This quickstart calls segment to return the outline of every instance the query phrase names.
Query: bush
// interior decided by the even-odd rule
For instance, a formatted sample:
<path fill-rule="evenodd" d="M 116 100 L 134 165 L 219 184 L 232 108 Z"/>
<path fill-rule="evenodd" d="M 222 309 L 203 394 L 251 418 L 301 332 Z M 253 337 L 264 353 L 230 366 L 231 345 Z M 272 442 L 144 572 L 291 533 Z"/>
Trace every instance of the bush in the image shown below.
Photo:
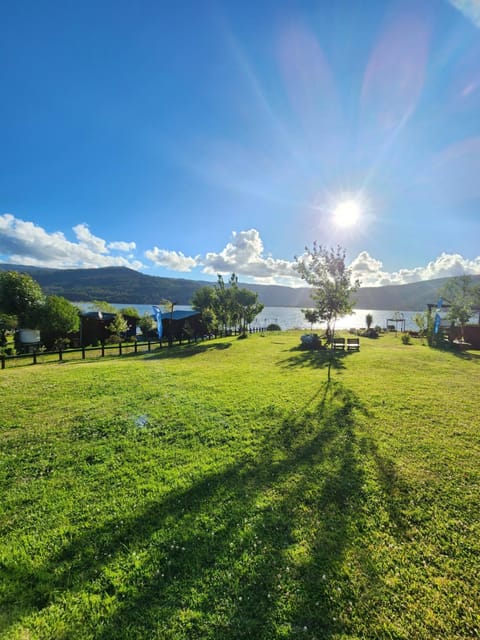
<path fill-rule="evenodd" d="M 66 338 L 58 338 L 54 341 L 53 345 L 53 349 L 57 351 L 68 349 L 70 345 L 70 339 Z"/>
<path fill-rule="evenodd" d="M 301 344 L 302 348 L 307 349 L 317 349 L 321 348 L 321 340 L 317 334 L 305 334 L 301 336 Z"/>
<path fill-rule="evenodd" d="M 369 328 L 361 333 L 362 337 L 365 337 L 375 339 L 379 337 L 379 334 L 377 330 L 375 329 Z"/>
<path fill-rule="evenodd" d="M 268 331 L 281 331 L 281 327 L 277 324 L 273 323 L 271 324 L 269 324 L 266 329 Z"/>
<path fill-rule="evenodd" d="M 410 345 L 411 343 L 411 338 L 409 334 L 408 333 L 404 333 L 403 335 L 402 333 L 401 339 L 402 343 L 406 345 Z"/>

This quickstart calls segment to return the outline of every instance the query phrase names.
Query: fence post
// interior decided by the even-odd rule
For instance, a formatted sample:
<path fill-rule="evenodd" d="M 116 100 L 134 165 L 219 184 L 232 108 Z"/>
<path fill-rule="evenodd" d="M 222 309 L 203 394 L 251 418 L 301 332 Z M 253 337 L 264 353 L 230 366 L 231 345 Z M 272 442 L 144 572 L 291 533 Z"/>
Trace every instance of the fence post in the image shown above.
<path fill-rule="evenodd" d="M 62 361 L 63 357 L 62 350 L 60 347 L 59 352 L 59 361 Z"/>
<path fill-rule="evenodd" d="M 104 357 L 105 355 L 105 347 L 103 341 L 101 344 L 101 356 Z"/>
<path fill-rule="evenodd" d="M 2 354 L 1 359 L 1 368 L 2 370 L 5 369 L 5 356 L 6 355 Z"/>
<path fill-rule="evenodd" d="M 86 356 L 85 352 L 85 348 L 86 347 L 82 346 L 82 359 L 84 360 Z"/>
<path fill-rule="evenodd" d="M 120 342 L 118 343 L 119 349 L 119 355 L 122 355 L 122 343 Z"/>
<path fill-rule="evenodd" d="M 137 341 L 135 341 L 134 346 L 134 353 L 137 354 Z"/>
<path fill-rule="evenodd" d="M 37 353 L 35 349 L 33 351 L 33 364 L 37 364 Z"/>

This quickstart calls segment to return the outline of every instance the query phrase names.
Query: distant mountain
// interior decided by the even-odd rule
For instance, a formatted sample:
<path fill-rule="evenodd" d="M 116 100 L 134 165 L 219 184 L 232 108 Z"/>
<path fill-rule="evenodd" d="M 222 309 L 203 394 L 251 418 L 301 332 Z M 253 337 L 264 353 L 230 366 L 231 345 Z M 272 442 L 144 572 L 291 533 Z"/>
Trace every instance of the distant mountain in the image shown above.
<path fill-rule="evenodd" d="M 202 286 L 212 285 L 212 282 L 151 276 L 123 267 L 109 267 L 93 269 L 56 269 L 7 264 L 0 264 L 0 270 L 11 270 L 29 273 L 40 285 L 47 295 L 60 295 L 72 301 L 102 300 L 113 303 L 138 304 L 157 304 L 162 299 L 172 300 L 181 305 L 189 305 L 194 292 Z M 438 298 L 438 292 L 449 278 L 444 278 L 402 285 L 392 285 L 380 287 L 362 287 L 355 295 L 355 306 L 362 309 L 383 310 L 403 310 L 408 311 L 425 310 L 427 303 L 435 303 Z M 266 306 L 311 307 L 310 289 L 305 287 L 297 288 L 274 285 L 241 284 L 249 289 L 258 293 L 260 301 Z M 480 276 L 473 276 L 473 280 L 480 284 Z"/>

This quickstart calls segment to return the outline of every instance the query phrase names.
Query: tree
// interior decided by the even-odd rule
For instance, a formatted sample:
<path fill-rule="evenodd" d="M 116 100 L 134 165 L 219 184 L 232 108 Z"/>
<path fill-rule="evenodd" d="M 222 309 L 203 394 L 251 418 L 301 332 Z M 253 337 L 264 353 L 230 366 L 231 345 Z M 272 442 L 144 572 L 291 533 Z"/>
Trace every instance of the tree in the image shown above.
<path fill-rule="evenodd" d="M 232 294 L 226 286 L 222 277 L 219 273 L 217 283 L 215 286 L 214 311 L 218 320 L 223 326 L 224 333 L 225 335 L 232 321 Z M 234 279 L 236 274 L 231 274 Z M 229 282 L 232 283 L 232 277 Z"/>
<path fill-rule="evenodd" d="M 367 331 L 368 330 L 370 329 L 373 322 L 373 316 L 371 313 L 367 313 L 365 318 L 367 327 Z"/>
<path fill-rule="evenodd" d="M 203 326 L 206 333 L 215 333 L 218 325 L 217 317 L 214 310 L 216 293 L 214 287 L 210 286 L 205 286 L 196 290 L 192 296 L 191 305 L 194 310 L 200 312 Z"/>
<path fill-rule="evenodd" d="M 132 318 L 136 318 L 138 320 L 140 319 L 140 315 L 138 311 L 135 307 L 129 306 L 131 307 L 125 307 L 121 308 L 118 312 L 122 314 L 123 316 L 127 316 Z"/>
<path fill-rule="evenodd" d="M 263 309 L 264 305 L 257 300 L 259 295 L 246 288 L 239 288 L 236 274 L 232 273 L 227 284 L 223 281 L 223 276 L 219 274 L 215 287 L 206 286 L 199 289 L 193 295 L 191 304 L 194 309 L 202 313 L 202 321 L 207 331 L 216 330 L 219 322 L 222 326 L 225 335 L 230 327 L 238 327 L 244 337 L 246 333 L 246 328 Z"/>
<path fill-rule="evenodd" d="M 351 270 L 345 266 L 345 251 L 339 246 L 335 249 L 324 248 L 315 242 L 312 249 L 305 247 L 305 253 L 300 258 L 295 257 L 296 262 L 295 269 L 300 275 L 313 289 L 311 296 L 316 306 L 316 310 L 320 321 L 325 322 L 327 326 L 327 335 L 333 340 L 335 329 L 335 324 L 337 319 L 351 313 L 353 308 L 353 303 L 350 296 L 361 286 L 358 280 L 352 283 L 351 278 Z"/>
<path fill-rule="evenodd" d="M 195 291 L 192 297 L 191 301 L 191 305 L 193 309 L 201 313 L 205 309 L 212 309 L 215 303 L 215 289 L 211 286 L 203 286 Z"/>
<path fill-rule="evenodd" d="M 110 324 L 106 327 L 111 334 L 115 337 L 116 341 L 120 342 L 123 334 L 127 332 L 128 328 L 128 322 L 120 312 L 114 318 Z"/>
<path fill-rule="evenodd" d="M 38 313 L 45 300 L 44 295 L 40 286 L 30 275 L 23 273 L 12 271 L 0 272 L 0 313 L 10 316 L 15 316 L 18 321 L 18 325 L 28 328 L 36 328 Z"/>
<path fill-rule="evenodd" d="M 263 309 L 264 305 L 258 301 L 258 294 L 246 288 L 236 290 L 236 306 L 238 310 L 238 318 L 239 316 L 241 334 L 246 337 L 246 329 L 248 324 L 252 323 L 254 319 Z"/>
<path fill-rule="evenodd" d="M 156 330 L 156 324 L 154 319 L 150 313 L 145 312 L 143 316 L 139 319 L 138 325 L 140 328 L 143 336 L 148 338 L 151 333 Z"/>
<path fill-rule="evenodd" d="M 318 310 L 314 309 L 302 309 L 302 313 L 304 314 L 306 321 L 310 323 L 311 327 L 311 331 L 313 332 L 313 324 L 317 323 L 320 319 Z"/>
<path fill-rule="evenodd" d="M 458 323 L 460 325 L 461 339 L 464 340 L 464 326 L 470 319 L 473 313 L 472 308 L 478 293 L 472 282 L 472 278 L 467 275 L 463 275 L 449 279 L 441 290 L 440 294 L 445 302 L 449 304 L 447 315 L 448 320 L 454 325 Z"/>
<path fill-rule="evenodd" d="M 65 298 L 57 296 L 48 296 L 44 304 L 39 312 L 39 325 L 42 341 L 47 348 L 51 348 L 59 341 L 67 338 L 68 333 L 78 330 L 80 324 L 79 313 L 79 309 Z"/>
<path fill-rule="evenodd" d="M 98 311 L 106 313 L 111 313 L 116 314 L 118 313 L 118 309 L 114 307 L 111 303 L 101 300 L 93 300 L 88 306 L 93 310 Z"/>

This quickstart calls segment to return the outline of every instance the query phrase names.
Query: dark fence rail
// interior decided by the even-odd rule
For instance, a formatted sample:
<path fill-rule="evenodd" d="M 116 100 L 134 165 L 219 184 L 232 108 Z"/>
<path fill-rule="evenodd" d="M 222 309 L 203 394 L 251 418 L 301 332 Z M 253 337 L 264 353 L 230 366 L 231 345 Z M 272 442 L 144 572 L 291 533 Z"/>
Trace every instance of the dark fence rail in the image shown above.
<path fill-rule="evenodd" d="M 154 348 L 164 348 L 182 344 L 202 341 L 220 337 L 238 336 L 240 332 L 237 328 L 224 332 L 187 338 L 176 338 L 171 340 L 163 338 L 154 340 L 121 342 L 117 344 L 102 344 L 95 346 L 82 347 L 70 349 L 50 351 L 35 350 L 25 354 L 10 355 L 0 354 L 0 370 L 12 367 L 72 360 L 84 360 L 88 358 L 125 355 L 150 352 Z M 263 328 L 247 329 L 248 333 L 263 333 L 267 330 Z"/>
<path fill-rule="evenodd" d="M 90 358 L 99 358 L 107 356 L 118 356 L 149 352 L 153 349 L 160 348 L 165 348 L 174 344 L 164 340 L 149 340 L 145 341 L 123 342 L 116 344 L 103 344 L 96 346 L 92 346 L 61 350 L 49 351 L 35 350 L 29 353 L 14 355 L 0 355 L 0 368 L 3 369 L 21 366 L 63 361 L 80 360 L 84 360 Z M 185 339 L 176 341 L 177 344 L 196 342 L 200 339 L 196 339 Z M 201 340 L 208 339 L 214 336 L 204 336 Z"/>

